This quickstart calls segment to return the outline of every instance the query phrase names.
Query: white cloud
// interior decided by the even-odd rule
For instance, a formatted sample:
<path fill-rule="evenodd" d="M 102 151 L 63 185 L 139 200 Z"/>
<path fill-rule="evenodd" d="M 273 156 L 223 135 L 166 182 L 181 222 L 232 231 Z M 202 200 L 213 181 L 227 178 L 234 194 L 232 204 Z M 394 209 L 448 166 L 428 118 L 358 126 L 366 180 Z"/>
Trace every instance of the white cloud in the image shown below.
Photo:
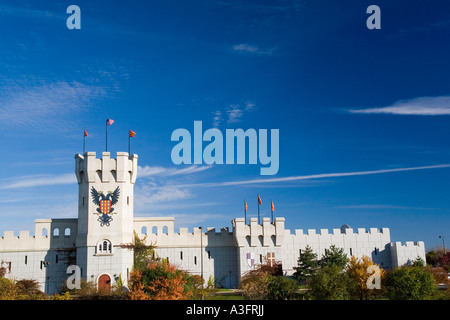
<path fill-rule="evenodd" d="M 204 187 L 235 186 L 237 185 L 260 184 L 297 181 L 306 180 L 329 178 L 370 175 L 379 174 L 399 172 L 431 169 L 450 168 L 450 164 L 442 164 L 436 165 L 414 167 L 401 168 L 387 169 L 364 171 L 346 172 L 340 173 L 327 173 L 310 175 L 282 177 L 278 178 L 258 179 L 249 180 L 233 181 L 222 182 L 214 183 L 205 183 L 193 184 L 179 185 L 179 187 L 187 187 L 191 186 Z"/>
<path fill-rule="evenodd" d="M 232 49 L 237 52 L 248 53 L 252 54 L 265 55 L 271 55 L 273 54 L 275 50 L 274 48 L 266 50 L 260 48 L 256 46 L 244 43 L 243 44 L 239 44 L 235 45 L 232 46 Z"/>
<path fill-rule="evenodd" d="M 221 114 L 222 115 L 221 111 L 218 110 L 214 112 L 213 123 L 213 127 L 218 127 L 220 124 L 222 120 Z"/>
<path fill-rule="evenodd" d="M 2 181 L 2 185 L 0 189 L 13 189 L 31 187 L 37 187 L 50 185 L 73 184 L 77 183 L 77 181 L 74 173 L 58 174 L 47 174 L 33 175 L 18 177 L 12 177 Z"/>
<path fill-rule="evenodd" d="M 228 119 L 228 123 L 232 123 L 239 122 L 244 112 L 239 105 L 230 105 L 228 109 L 227 108 Z"/>
<path fill-rule="evenodd" d="M 151 185 L 142 185 L 135 189 L 135 206 L 140 207 L 144 205 L 156 203 L 167 203 L 173 201 L 184 199 L 192 198 L 194 196 L 185 188 L 180 188 L 176 186 L 166 185 L 157 186 Z"/>
<path fill-rule="evenodd" d="M 93 86 L 89 86 L 76 82 L 57 82 L 55 83 L 45 84 L 29 87 L 24 87 L 20 85 L 11 85 L 1 88 L 0 99 L 0 127 L 5 128 L 12 129 L 16 128 L 36 129 L 40 131 L 60 131 L 71 127 L 69 124 L 75 121 L 74 119 L 87 109 L 91 100 L 103 95 L 104 93 L 101 88 Z"/>
<path fill-rule="evenodd" d="M 168 168 L 157 166 L 150 166 L 138 167 L 138 175 L 141 179 L 141 177 L 159 177 L 164 176 L 169 177 L 173 176 L 182 175 L 192 174 L 197 172 L 201 172 L 212 168 L 212 166 L 202 166 L 192 165 L 185 168 L 178 169 L 180 168 Z"/>
<path fill-rule="evenodd" d="M 243 117 L 246 113 L 254 111 L 256 108 L 256 104 L 251 101 L 247 101 L 242 104 L 231 104 L 226 107 L 223 111 L 217 109 L 214 113 L 213 122 L 213 126 L 217 128 L 221 123 L 221 122 L 225 120 L 222 116 L 224 113 L 226 116 L 226 121 L 229 125 L 229 123 L 237 123 L 241 121 Z"/>
<path fill-rule="evenodd" d="M 408 115 L 427 115 L 431 116 L 436 115 L 450 115 L 450 96 L 438 96 L 436 97 L 421 97 L 408 100 L 400 100 L 389 106 L 376 108 L 354 109 L 349 110 L 350 113 L 371 114 L 385 114 Z"/>

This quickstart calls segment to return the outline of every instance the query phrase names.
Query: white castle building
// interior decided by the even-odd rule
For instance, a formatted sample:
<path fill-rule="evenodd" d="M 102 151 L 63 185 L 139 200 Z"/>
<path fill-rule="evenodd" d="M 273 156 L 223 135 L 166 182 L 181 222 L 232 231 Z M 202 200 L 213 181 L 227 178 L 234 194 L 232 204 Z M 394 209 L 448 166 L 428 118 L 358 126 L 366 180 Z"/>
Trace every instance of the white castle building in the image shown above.
<path fill-rule="evenodd" d="M 194 228 L 193 233 L 189 233 L 187 228 L 181 228 L 177 233 L 174 229 L 174 218 L 168 217 L 135 218 L 133 214 L 133 192 L 137 174 L 137 155 L 118 151 L 116 159 L 111 158 L 109 152 L 104 152 L 100 160 L 94 151 L 75 155 L 75 172 L 79 186 L 78 219 L 36 219 L 34 235 L 22 230 L 18 236 L 8 230 L 0 239 L 0 265 L 6 269 L 6 277 L 13 279 L 33 279 L 39 282 L 43 291 L 49 294 L 58 293 L 72 272 L 68 273 L 68 266 L 73 265 L 80 267 L 82 280 L 94 282 L 99 287 L 113 285 L 120 276 L 125 283 L 133 266 L 133 252 L 122 245 L 132 243 L 134 230 L 140 237 L 146 236 L 147 244 L 154 244 L 157 257 L 162 258 L 193 274 L 203 275 L 204 279 L 214 278 L 216 286 L 228 288 L 238 286 L 242 275 L 260 263 L 277 261 L 282 264 L 283 273 L 290 276 L 302 251 L 308 245 L 321 257 L 331 245 L 344 249 L 347 255 L 359 257 L 367 255 L 384 269 L 393 269 L 419 257 L 425 261 L 425 247 L 423 242 L 391 242 L 389 228 L 353 229 L 346 225 L 334 230 L 295 230 L 293 233 L 285 228 L 285 218 L 277 217 L 272 221 L 268 218 L 263 218 L 261 223 L 254 217 L 247 224 L 243 217 L 232 220 L 232 230 L 225 226 L 219 230 Z"/>

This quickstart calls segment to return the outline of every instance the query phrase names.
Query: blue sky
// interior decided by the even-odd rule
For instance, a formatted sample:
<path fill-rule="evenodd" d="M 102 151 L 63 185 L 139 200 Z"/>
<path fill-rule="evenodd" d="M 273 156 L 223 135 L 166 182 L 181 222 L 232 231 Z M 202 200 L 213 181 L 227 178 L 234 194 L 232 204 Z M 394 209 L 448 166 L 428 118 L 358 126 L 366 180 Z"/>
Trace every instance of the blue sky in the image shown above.
<path fill-rule="evenodd" d="M 225 1 L 58 1 L 2 1 L 0 8 L 0 130 L 2 145 L 0 163 L 0 231 L 34 230 L 34 218 L 77 217 L 77 187 L 74 171 L 74 154 L 82 152 L 83 130 L 87 129 L 86 149 L 101 154 L 105 147 L 105 118 L 112 118 L 116 122 L 108 129 L 108 149 L 113 153 L 128 150 L 128 129 L 136 132 L 131 151 L 139 155 L 139 171 L 135 191 L 135 216 L 175 216 L 177 227 L 231 227 L 232 218 L 243 216 L 243 200 L 248 202 L 248 217 L 257 217 L 257 193 L 262 197 L 261 216 L 270 217 L 270 199 L 275 202 L 276 216 L 285 216 L 287 229 L 332 229 L 347 224 L 354 228 L 390 227 L 392 241 L 425 241 L 427 248 L 442 246 L 439 234 L 450 240 L 450 158 L 449 136 L 450 132 L 450 62 L 450 3 L 446 1 Z M 260 176 L 260 165 L 173 165 L 170 153 L 175 144 L 170 138 L 175 129 L 184 128 L 192 132 L 195 120 L 202 121 L 204 129 L 280 129 L 279 172 L 273 176 Z M 81 30 L 68 30 L 66 8 L 73 3 L 81 8 Z M 373 3 L 381 8 L 381 30 L 368 30 L 366 8 Z"/>

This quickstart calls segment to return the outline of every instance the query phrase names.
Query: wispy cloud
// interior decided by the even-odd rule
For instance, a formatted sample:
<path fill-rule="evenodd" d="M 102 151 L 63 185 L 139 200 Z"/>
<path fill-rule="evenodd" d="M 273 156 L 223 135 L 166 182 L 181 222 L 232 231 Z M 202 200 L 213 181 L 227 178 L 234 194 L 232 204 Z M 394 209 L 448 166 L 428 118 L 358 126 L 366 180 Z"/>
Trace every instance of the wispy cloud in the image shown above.
<path fill-rule="evenodd" d="M 256 109 L 256 104 L 251 101 L 247 101 L 241 104 L 231 104 L 227 106 L 224 110 L 215 110 L 213 118 L 213 126 L 217 128 L 224 121 L 229 124 L 232 123 L 236 123 L 240 122 L 245 114 L 252 111 Z M 222 116 L 225 115 L 225 117 Z"/>
<path fill-rule="evenodd" d="M 72 184 L 76 183 L 76 178 L 74 173 L 68 173 L 66 174 L 47 174 L 31 175 L 19 177 L 9 178 L 7 180 L 3 180 L 1 183 L 0 189 L 12 189 L 32 187 L 36 187 L 52 185 Z"/>
<path fill-rule="evenodd" d="M 138 175 L 140 178 L 145 177 L 170 177 L 180 175 L 186 175 L 195 173 L 207 170 L 213 167 L 211 166 L 201 166 L 194 165 L 184 168 L 169 168 L 157 166 L 150 166 L 138 167 Z"/>
<path fill-rule="evenodd" d="M 394 209 L 395 210 L 433 210 L 433 208 L 420 207 L 402 206 L 396 205 L 374 204 L 364 204 L 360 205 L 349 205 L 335 206 L 335 208 L 342 209 L 346 209 L 367 210 L 381 210 L 385 209 L 390 210 Z"/>
<path fill-rule="evenodd" d="M 232 50 L 236 52 L 252 54 L 261 55 L 271 55 L 275 53 L 276 48 L 265 49 L 252 45 L 245 43 L 241 43 L 243 44 L 237 44 L 232 46 Z"/>
<path fill-rule="evenodd" d="M 148 210 L 150 203 L 152 212 L 157 208 L 161 209 L 160 205 L 165 206 L 165 210 L 173 208 L 174 206 L 179 206 L 180 200 L 195 198 L 196 194 L 192 193 L 190 188 L 176 183 L 177 180 L 185 176 L 189 176 L 212 168 L 212 166 L 202 166 L 193 165 L 183 168 L 169 168 L 158 166 L 150 166 L 138 167 L 138 177 L 144 179 L 137 182 L 135 189 L 135 206 L 137 211 Z M 158 204 L 158 208 L 154 206 Z"/>
<path fill-rule="evenodd" d="M 57 83 L 42 84 L 35 86 L 25 87 L 18 85 L 11 85 L 7 87 L 3 87 L 0 94 L 0 128 L 17 129 L 24 128 L 42 131 L 60 131 L 68 127 L 75 117 L 87 109 L 92 100 L 105 94 L 102 89 L 98 87 L 85 85 L 77 82 L 55 82 Z M 66 125 L 60 125 L 63 121 Z"/>
<path fill-rule="evenodd" d="M 30 18 L 41 19 L 56 18 L 62 20 L 68 19 L 64 14 L 66 12 L 60 13 L 56 13 L 48 10 L 44 10 L 29 8 L 22 6 L 11 6 L 2 4 L 4 5 L 0 5 L 0 15 L 4 15 L 18 17 L 24 17 L 28 19 Z"/>
<path fill-rule="evenodd" d="M 400 172 L 422 170 L 435 169 L 450 168 L 450 164 L 441 164 L 439 165 L 435 165 L 414 167 L 387 169 L 364 171 L 347 172 L 337 173 L 327 173 L 310 175 L 294 176 L 282 177 L 278 178 L 258 179 L 245 180 L 235 181 L 230 181 L 215 183 L 205 183 L 186 185 L 181 185 L 185 187 L 189 186 L 208 187 L 234 186 L 241 185 L 258 184 L 262 184 L 282 182 L 286 182 L 317 179 L 332 178 L 355 176 L 359 176 L 380 174 Z"/>
<path fill-rule="evenodd" d="M 389 106 L 373 108 L 353 109 L 348 110 L 350 113 L 369 114 L 384 114 L 407 115 L 423 115 L 427 116 L 446 115 L 450 115 L 450 96 L 438 96 L 436 97 L 421 97 L 408 100 L 400 100 Z"/>

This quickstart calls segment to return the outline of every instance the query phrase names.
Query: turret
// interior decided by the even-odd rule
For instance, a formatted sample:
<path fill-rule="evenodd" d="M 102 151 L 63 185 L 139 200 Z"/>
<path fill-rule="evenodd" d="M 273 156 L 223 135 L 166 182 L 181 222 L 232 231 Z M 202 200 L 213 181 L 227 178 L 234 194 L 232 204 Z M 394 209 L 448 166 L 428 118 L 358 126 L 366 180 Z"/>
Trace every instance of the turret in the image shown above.
<path fill-rule="evenodd" d="M 75 171 L 79 187 L 78 218 L 78 232 L 76 244 L 77 248 L 77 263 L 82 269 L 82 276 L 88 280 L 95 280 L 102 272 L 102 265 L 111 263 L 113 255 L 116 267 L 115 277 L 122 273 L 122 278 L 126 279 L 123 273 L 128 272 L 132 266 L 132 257 L 129 253 L 130 250 L 121 248 L 121 245 L 131 243 L 133 239 L 133 212 L 134 188 L 137 172 L 137 155 L 130 155 L 125 152 L 118 152 L 116 159 L 110 157 L 110 152 L 103 152 L 101 159 L 96 158 L 96 152 L 87 152 L 83 155 L 79 154 L 75 155 Z M 85 270 L 83 275 L 83 265 Z M 115 275 L 110 275 L 113 279 Z"/>

